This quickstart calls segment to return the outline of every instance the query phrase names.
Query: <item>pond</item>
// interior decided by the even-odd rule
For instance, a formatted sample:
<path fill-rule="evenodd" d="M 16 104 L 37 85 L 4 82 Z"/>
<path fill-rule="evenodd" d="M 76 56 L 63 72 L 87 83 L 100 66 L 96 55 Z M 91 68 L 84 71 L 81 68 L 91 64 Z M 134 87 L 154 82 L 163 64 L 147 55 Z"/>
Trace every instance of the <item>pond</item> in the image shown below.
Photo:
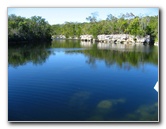
<path fill-rule="evenodd" d="M 100 121 L 147 121 L 158 121 L 158 92 L 153 88 L 158 80 L 158 47 L 154 46 L 114 44 L 104 43 L 96 43 L 82 42 L 78 40 L 55 40 L 50 43 L 9 45 L 8 50 L 8 120 L 11 121 L 85 121 L 91 122 Z"/>

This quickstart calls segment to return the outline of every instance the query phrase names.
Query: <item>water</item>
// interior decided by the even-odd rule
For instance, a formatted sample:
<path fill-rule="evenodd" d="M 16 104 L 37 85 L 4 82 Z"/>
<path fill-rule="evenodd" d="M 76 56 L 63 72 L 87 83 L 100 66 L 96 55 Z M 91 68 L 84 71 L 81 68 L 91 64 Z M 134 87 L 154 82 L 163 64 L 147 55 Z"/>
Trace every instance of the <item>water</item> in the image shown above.
<path fill-rule="evenodd" d="M 118 45 L 102 43 L 95 44 L 82 42 L 75 40 L 58 40 L 51 43 L 36 45 L 38 44 L 21 45 L 9 46 L 8 53 L 8 120 L 11 121 L 158 121 L 158 92 L 153 88 L 158 80 L 158 47 L 153 46 L 133 45 Z"/>

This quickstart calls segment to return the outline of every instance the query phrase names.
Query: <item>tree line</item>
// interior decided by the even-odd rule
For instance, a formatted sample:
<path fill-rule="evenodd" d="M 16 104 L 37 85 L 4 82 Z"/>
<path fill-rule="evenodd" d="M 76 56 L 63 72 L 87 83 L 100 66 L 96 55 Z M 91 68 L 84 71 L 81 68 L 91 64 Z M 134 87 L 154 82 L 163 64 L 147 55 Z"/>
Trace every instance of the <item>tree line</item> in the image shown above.
<path fill-rule="evenodd" d="M 131 13 L 122 14 L 121 16 L 117 17 L 116 17 L 111 14 L 107 15 L 107 18 L 104 20 L 98 20 L 98 16 L 94 13 L 92 13 L 91 16 L 90 16 L 85 19 L 89 21 L 89 22 L 80 23 L 74 22 L 66 22 L 63 24 L 58 24 L 52 25 L 53 35 L 64 35 L 67 37 L 65 38 L 72 37 L 78 37 L 81 35 L 88 34 L 93 35 L 94 38 L 101 34 L 130 34 L 136 36 L 143 36 L 150 35 L 152 40 L 152 42 L 158 41 L 158 16 L 152 16 L 138 17 Z"/>
<path fill-rule="evenodd" d="M 80 38 L 80 35 L 88 34 L 93 35 L 94 38 L 101 34 L 130 34 L 136 36 L 143 36 L 150 35 L 153 43 L 158 41 L 158 16 L 146 16 L 142 17 L 140 16 L 136 16 L 132 13 L 121 14 L 121 15 L 117 17 L 111 14 L 107 15 L 107 18 L 104 20 L 99 20 L 98 16 L 96 13 L 92 13 L 90 16 L 86 17 L 87 22 L 82 23 L 76 22 L 66 22 L 63 24 L 57 24 L 51 25 L 43 18 L 39 16 L 34 16 L 30 18 L 26 18 L 14 15 L 13 14 L 8 16 L 8 35 L 9 41 L 19 41 L 46 40 L 50 40 L 52 35 L 63 35 L 67 38 L 71 37 L 72 38 L 76 37 Z"/>
<path fill-rule="evenodd" d="M 26 18 L 12 14 L 8 16 L 8 40 L 9 42 L 18 41 L 37 41 L 50 40 L 51 38 L 51 25 L 43 18 L 39 16 L 34 16 L 30 18 Z"/>

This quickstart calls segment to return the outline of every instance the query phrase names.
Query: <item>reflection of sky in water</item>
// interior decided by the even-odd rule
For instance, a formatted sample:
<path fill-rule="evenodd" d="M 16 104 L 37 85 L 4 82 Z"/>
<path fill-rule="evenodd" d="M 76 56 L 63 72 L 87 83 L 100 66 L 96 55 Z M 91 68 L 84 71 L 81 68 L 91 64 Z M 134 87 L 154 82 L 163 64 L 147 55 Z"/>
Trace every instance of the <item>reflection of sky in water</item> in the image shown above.
<path fill-rule="evenodd" d="M 66 50 L 55 48 L 47 50 L 52 51 L 47 59 L 44 58 L 46 62 L 39 65 L 35 65 L 31 62 L 22 65 L 18 65 L 17 68 L 11 66 L 8 68 L 9 76 L 9 120 L 56 120 L 54 121 L 63 120 L 67 120 L 82 121 L 80 120 L 101 121 L 156 121 L 158 118 L 158 93 L 154 89 L 154 85 L 156 84 L 158 77 L 158 72 L 157 65 L 153 62 L 153 58 L 147 58 L 145 62 L 140 62 L 135 66 L 126 61 L 127 62 L 122 62 L 122 66 L 120 67 L 117 62 L 112 62 L 107 68 L 105 61 L 106 57 L 98 55 L 94 56 L 93 51 L 88 51 L 85 54 L 83 49 L 68 49 Z M 88 60 L 88 56 L 89 52 L 93 55 L 91 60 Z M 95 66 L 90 64 L 95 60 Z M 72 53 L 68 52 L 69 51 L 77 51 Z M 105 51 L 100 52 L 105 54 Z"/>

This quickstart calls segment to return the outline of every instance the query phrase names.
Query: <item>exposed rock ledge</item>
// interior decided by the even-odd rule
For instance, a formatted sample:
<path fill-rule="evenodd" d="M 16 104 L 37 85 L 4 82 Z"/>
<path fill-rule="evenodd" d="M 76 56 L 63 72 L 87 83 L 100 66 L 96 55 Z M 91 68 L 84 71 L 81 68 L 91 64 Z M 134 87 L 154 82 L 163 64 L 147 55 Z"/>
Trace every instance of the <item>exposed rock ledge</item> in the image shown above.
<path fill-rule="evenodd" d="M 140 43 L 149 43 L 150 41 L 150 36 L 148 35 L 144 37 L 142 37 L 136 36 L 136 37 L 132 35 L 126 34 L 114 34 L 112 35 L 98 35 L 97 37 L 99 41 L 100 42 L 104 42 L 119 43 L 125 44 Z"/>
<path fill-rule="evenodd" d="M 118 43 L 125 44 L 141 43 L 148 43 L 146 44 L 150 43 L 150 35 L 144 36 L 146 37 L 135 36 L 127 34 L 118 34 L 104 35 L 106 34 L 99 35 L 98 34 L 97 39 L 93 39 L 95 38 L 91 35 L 87 35 L 89 34 L 85 35 L 81 35 L 80 38 L 79 38 L 76 36 L 67 38 L 63 35 L 56 35 L 52 36 L 52 39 L 56 39 L 54 38 L 58 39 L 81 39 L 83 41 L 92 41 L 97 42 L 95 41 L 100 42 L 106 42 L 118 44 Z"/>

